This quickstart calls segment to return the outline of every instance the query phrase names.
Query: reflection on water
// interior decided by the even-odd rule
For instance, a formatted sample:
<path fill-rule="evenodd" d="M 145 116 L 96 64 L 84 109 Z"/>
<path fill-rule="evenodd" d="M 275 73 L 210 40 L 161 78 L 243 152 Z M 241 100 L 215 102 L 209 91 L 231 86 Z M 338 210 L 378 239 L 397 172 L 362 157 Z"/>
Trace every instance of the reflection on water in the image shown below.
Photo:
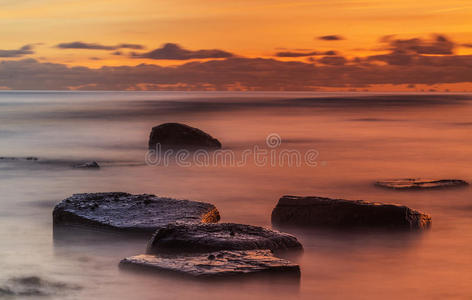
<path fill-rule="evenodd" d="M 468 95 L 363 95 L 291 93 L 130 93 L 96 92 L 76 93 L 1 92 L 0 97 L 0 157 L 39 157 L 38 161 L 0 161 L 0 288 L 21 290 L 11 278 L 40 278 L 39 282 L 62 283 L 71 289 L 46 289 L 50 296 L 59 299 L 195 299 L 203 298 L 252 299 L 269 298 L 330 299 L 467 298 L 472 292 L 472 248 L 471 189 L 401 192 L 374 188 L 373 182 L 385 178 L 458 178 L 471 181 L 470 169 L 472 148 L 470 121 L 472 107 Z M 246 281 L 204 283 L 148 274 L 121 272 L 117 265 L 122 258 L 143 253 L 148 239 L 87 231 L 53 232 L 51 215 L 54 204 L 74 193 L 109 191 L 147 193 L 214 203 L 221 213 L 223 221 L 270 226 L 270 213 L 281 195 L 311 195 L 402 204 L 432 214 L 433 228 L 423 233 L 361 232 L 342 232 L 325 229 L 304 230 L 289 228 L 282 229 L 296 235 L 304 246 L 303 254 L 289 258 L 300 265 L 302 274 L 298 285 L 282 281 Z M 150 128 L 161 123 L 176 121 L 186 123 L 210 133 L 238 155 L 255 144 L 264 145 L 267 134 L 276 133 L 282 137 L 282 148 L 299 150 L 316 149 L 319 153 L 318 166 L 297 168 L 247 165 L 240 167 L 213 166 L 209 167 L 145 166 L 144 157 Z M 75 162 L 95 160 L 103 167 L 97 171 L 71 169 Z"/>

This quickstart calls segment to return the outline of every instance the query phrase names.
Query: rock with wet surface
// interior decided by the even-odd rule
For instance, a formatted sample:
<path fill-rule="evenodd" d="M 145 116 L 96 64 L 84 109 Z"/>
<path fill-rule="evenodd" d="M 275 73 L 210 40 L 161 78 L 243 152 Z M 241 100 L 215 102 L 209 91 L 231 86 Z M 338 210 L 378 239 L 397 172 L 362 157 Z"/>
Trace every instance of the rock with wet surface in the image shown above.
<path fill-rule="evenodd" d="M 151 254 L 167 252 L 177 253 L 194 252 L 210 252 L 224 250 L 245 250 L 262 249 L 279 250 L 302 249 L 300 242 L 292 235 L 261 227 L 249 225 L 229 223 L 211 224 L 202 224 L 171 224 L 158 230 L 153 236 L 148 244 L 147 253 Z"/>
<path fill-rule="evenodd" d="M 99 164 L 95 161 L 90 161 L 92 162 L 86 162 L 81 164 L 75 165 L 74 164 L 74 168 L 81 169 L 98 169 L 100 168 Z"/>
<path fill-rule="evenodd" d="M 446 179 L 438 180 L 432 179 L 410 178 L 404 179 L 394 179 L 379 181 L 376 182 L 375 185 L 381 187 L 400 190 L 409 190 L 432 189 L 437 189 L 457 187 L 464 187 L 469 185 L 466 181 L 455 179 Z"/>
<path fill-rule="evenodd" d="M 328 226 L 348 229 L 355 227 L 384 228 L 397 229 L 424 229 L 429 227 L 431 223 L 431 217 L 424 213 L 412 209 L 405 206 L 391 204 L 373 203 L 360 200 L 356 201 L 315 197 L 282 196 L 272 213 L 272 224 L 279 226 L 287 225 L 304 226 Z"/>
<path fill-rule="evenodd" d="M 153 255 L 139 255 L 123 259 L 120 263 L 120 267 L 125 268 L 145 269 L 163 272 L 170 272 L 190 276 L 196 278 L 221 278 L 239 276 L 244 276 L 252 274 L 282 274 L 300 277 L 300 269 L 298 265 L 292 263 L 287 260 L 275 257 L 270 250 L 248 250 L 246 251 L 224 251 L 205 253 L 201 253 L 177 256 Z"/>
<path fill-rule="evenodd" d="M 166 123 L 152 128 L 148 144 L 150 149 L 156 149 L 159 144 L 161 148 L 184 149 L 194 150 L 197 149 L 221 149 L 221 143 L 216 139 L 201 130 L 184 124 L 176 123 Z"/>
<path fill-rule="evenodd" d="M 153 233 L 158 229 L 172 222 L 180 222 L 196 224 L 202 222 L 217 222 L 220 218 L 219 213 L 215 206 L 208 203 L 159 197 L 148 194 L 134 195 L 126 193 L 116 192 L 109 193 L 93 193 L 75 194 L 56 205 L 53 212 L 53 219 L 54 225 L 83 225 L 107 229 L 146 233 Z"/>

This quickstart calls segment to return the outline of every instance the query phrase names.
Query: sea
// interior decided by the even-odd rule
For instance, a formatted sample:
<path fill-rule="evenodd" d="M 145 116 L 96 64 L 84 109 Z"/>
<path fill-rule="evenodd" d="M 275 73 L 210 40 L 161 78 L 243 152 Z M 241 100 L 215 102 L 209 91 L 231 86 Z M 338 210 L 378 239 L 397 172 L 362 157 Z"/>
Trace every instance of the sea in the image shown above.
<path fill-rule="evenodd" d="M 1 91 L 0 100 L 0 298 L 25 299 L 351 299 L 472 299 L 472 192 L 470 188 L 416 191 L 383 190 L 373 184 L 379 180 L 397 178 L 472 179 L 472 94 L 438 93 L 330 93 L 308 92 L 100 92 L 56 91 Z M 304 251 L 288 259 L 301 267 L 300 280 L 268 279 L 197 281 L 173 276 L 126 271 L 117 267 L 121 259 L 145 252 L 147 239 L 85 230 L 55 234 L 51 212 L 58 202 L 76 193 L 109 192 L 115 191 L 162 196 L 214 203 L 221 215 L 221 221 L 249 224 L 271 228 L 271 212 L 282 195 L 314 196 L 399 204 L 430 214 L 432 218 L 432 228 L 422 231 L 343 230 L 326 228 L 275 228 L 295 235 L 303 245 Z M 148 138 L 152 127 L 169 122 L 177 122 L 197 127 L 221 141 L 225 155 L 201 161 L 190 155 L 178 160 L 157 163 L 149 160 Z M 89 161 L 97 161 L 101 169 L 79 169 L 72 166 Z"/>

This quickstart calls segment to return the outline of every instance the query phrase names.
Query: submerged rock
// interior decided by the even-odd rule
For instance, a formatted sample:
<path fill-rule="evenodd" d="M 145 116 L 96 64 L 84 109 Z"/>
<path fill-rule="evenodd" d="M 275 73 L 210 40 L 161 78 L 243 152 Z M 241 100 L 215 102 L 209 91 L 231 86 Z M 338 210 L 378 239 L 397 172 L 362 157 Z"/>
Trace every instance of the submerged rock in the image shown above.
<path fill-rule="evenodd" d="M 455 179 L 450 179 L 436 180 L 432 179 L 410 178 L 404 179 L 395 179 L 378 181 L 374 184 L 377 186 L 387 188 L 404 190 L 421 189 L 435 189 L 455 187 L 462 187 L 470 185 L 466 181 Z"/>
<path fill-rule="evenodd" d="M 272 223 L 276 225 L 326 226 L 345 228 L 360 227 L 403 229 L 423 229 L 429 227 L 431 223 L 431 217 L 424 213 L 412 209 L 405 206 L 391 204 L 373 203 L 360 200 L 356 201 L 315 197 L 282 196 L 272 213 Z"/>
<path fill-rule="evenodd" d="M 201 130 L 184 124 L 176 123 L 166 123 L 152 128 L 149 140 L 149 149 L 156 149 L 158 144 L 163 148 L 188 149 L 192 150 L 201 148 L 206 149 L 221 149 L 221 143 L 216 139 Z"/>
<path fill-rule="evenodd" d="M 85 169 L 96 169 L 100 168 L 99 164 L 95 161 L 90 161 L 92 162 L 86 162 L 82 164 L 75 165 L 74 168 Z"/>
<path fill-rule="evenodd" d="M 276 231 L 261 227 L 249 225 L 228 223 L 221 223 L 219 224 L 170 224 L 162 228 L 155 233 L 148 244 L 148 253 L 174 252 L 210 252 L 224 250 L 241 250 L 264 249 L 277 250 L 302 249 L 300 242 L 292 235 Z"/>
<path fill-rule="evenodd" d="M 82 288 L 76 285 L 72 285 L 67 283 L 52 281 L 41 278 L 37 276 L 24 276 L 22 277 L 17 277 L 11 278 L 2 286 L 0 286 L 0 298 L 3 296 L 8 298 L 9 297 L 22 297 L 21 299 L 25 298 L 36 297 L 47 298 L 51 296 L 63 295 L 64 293 L 70 294 L 70 290 L 77 290 Z"/>
<path fill-rule="evenodd" d="M 55 225 L 84 225 L 116 230 L 149 233 L 155 232 L 158 229 L 172 222 L 198 223 L 203 222 L 217 222 L 220 218 L 218 210 L 212 204 L 201 202 L 158 197 L 154 195 L 145 194 L 139 195 L 117 192 L 109 193 L 93 193 L 75 194 L 56 205 L 53 212 L 53 221 Z"/>
<path fill-rule="evenodd" d="M 172 272 L 197 278 L 233 277 L 238 275 L 261 274 L 285 274 L 300 277 L 300 270 L 299 266 L 288 261 L 274 256 L 270 250 L 249 250 L 247 251 L 225 251 L 178 256 L 139 255 L 123 259 L 120 263 L 120 267 L 127 268 L 133 267 L 136 268 L 168 272 Z"/>

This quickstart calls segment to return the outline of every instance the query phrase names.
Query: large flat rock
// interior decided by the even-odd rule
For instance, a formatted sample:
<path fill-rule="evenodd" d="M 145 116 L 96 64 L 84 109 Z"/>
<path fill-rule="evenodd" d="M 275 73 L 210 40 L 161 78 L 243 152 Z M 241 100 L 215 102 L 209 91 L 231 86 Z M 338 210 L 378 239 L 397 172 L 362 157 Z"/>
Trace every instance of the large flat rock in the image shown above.
<path fill-rule="evenodd" d="M 433 189 L 437 189 L 468 186 L 469 185 L 466 181 L 455 179 L 443 179 L 439 180 L 433 179 L 409 178 L 403 179 L 393 179 L 378 181 L 375 184 L 376 186 L 393 189 L 402 190 L 410 190 Z"/>
<path fill-rule="evenodd" d="M 53 212 L 53 221 L 55 225 L 84 225 L 116 230 L 148 233 L 152 233 L 172 222 L 181 222 L 194 224 L 202 222 L 217 222 L 220 218 L 218 211 L 213 204 L 186 200 L 180 200 L 158 197 L 150 194 L 134 195 L 126 193 L 116 192 L 109 193 L 93 193 L 75 194 L 56 205 Z"/>
<path fill-rule="evenodd" d="M 170 272 L 190 276 L 196 278 L 220 278 L 239 276 L 245 276 L 251 274 L 282 274 L 300 276 L 300 270 L 299 266 L 288 261 L 274 256 L 270 250 L 248 250 L 246 251 L 225 251 L 177 256 L 147 255 L 138 255 L 123 259 L 120 263 L 120 267 L 129 268 L 145 269 L 163 272 Z"/>
<path fill-rule="evenodd" d="M 245 250 L 262 249 L 279 250 L 302 249 L 300 242 L 292 235 L 261 227 L 249 225 L 228 223 L 212 224 L 201 224 L 171 224 L 158 230 L 153 236 L 149 242 L 147 252 L 151 254 L 166 252 L 208 252 L 224 250 Z"/>
<path fill-rule="evenodd" d="M 429 227 L 431 223 L 431 217 L 424 213 L 412 209 L 405 206 L 391 204 L 373 203 L 360 200 L 356 201 L 315 197 L 282 196 L 272 213 L 272 224 L 277 225 L 318 226 L 328 226 L 344 228 L 361 227 L 403 229 L 423 229 Z"/>

